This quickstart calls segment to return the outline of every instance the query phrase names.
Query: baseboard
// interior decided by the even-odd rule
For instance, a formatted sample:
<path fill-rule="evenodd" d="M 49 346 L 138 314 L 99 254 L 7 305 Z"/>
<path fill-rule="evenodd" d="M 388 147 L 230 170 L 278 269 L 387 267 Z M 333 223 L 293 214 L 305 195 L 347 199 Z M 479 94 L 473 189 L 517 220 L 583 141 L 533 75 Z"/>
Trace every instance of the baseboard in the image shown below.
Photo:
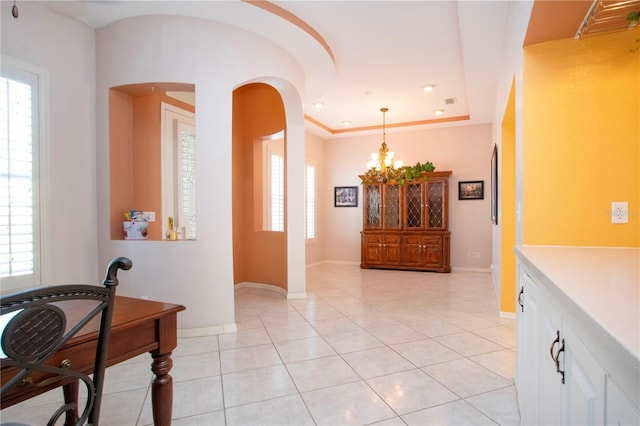
<path fill-rule="evenodd" d="M 177 334 L 178 338 L 188 338 L 209 336 L 221 334 L 232 333 L 237 332 L 237 326 L 235 323 L 212 327 L 197 328 L 187 329 L 178 329 Z"/>
<path fill-rule="evenodd" d="M 280 287 L 274 285 L 261 283 L 249 282 L 242 282 L 234 285 L 234 291 L 238 289 L 245 288 L 253 288 L 263 290 L 272 291 L 280 294 L 286 298 L 287 296 L 287 291 Z"/>
<path fill-rule="evenodd" d="M 301 299 L 305 299 L 307 296 L 306 292 L 298 293 L 294 293 L 288 292 L 286 296 L 286 299 L 289 300 Z"/>
<path fill-rule="evenodd" d="M 453 268 L 452 266 L 452 271 L 467 272 L 480 272 L 487 273 L 491 272 L 491 268 L 480 268 L 460 267 L 454 266 Z"/>
<path fill-rule="evenodd" d="M 263 290 L 270 291 L 278 293 L 287 299 L 287 300 L 302 299 L 306 298 L 307 296 L 306 292 L 296 293 L 288 292 L 280 287 L 273 285 L 261 283 L 249 282 L 242 282 L 235 285 L 234 290 L 242 288 L 253 288 Z"/>
<path fill-rule="evenodd" d="M 328 260 L 323 260 L 321 261 L 306 265 L 307 269 L 309 267 L 316 266 L 324 264 L 330 264 L 349 265 L 355 265 L 359 266 L 361 262 L 357 261 L 348 261 Z"/>
<path fill-rule="evenodd" d="M 306 265 L 306 269 L 307 268 L 324 264 L 352 265 L 360 266 L 360 262 L 347 261 L 329 260 L 323 260 L 321 261 Z M 481 268 L 459 267 L 452 267 L 452 270 L 456 271 L 467 272 L 481 272 L 485 273 L 487 272 L 491 272 L 491 268 Z"/>
<path fill-rule="evenodd" d="M 516 315 L 514 312 L 510 312 L 500 311 L 499 316 L 501 318 L 507 319 L 511 319 L 515 320 L 516 319 Z"/>

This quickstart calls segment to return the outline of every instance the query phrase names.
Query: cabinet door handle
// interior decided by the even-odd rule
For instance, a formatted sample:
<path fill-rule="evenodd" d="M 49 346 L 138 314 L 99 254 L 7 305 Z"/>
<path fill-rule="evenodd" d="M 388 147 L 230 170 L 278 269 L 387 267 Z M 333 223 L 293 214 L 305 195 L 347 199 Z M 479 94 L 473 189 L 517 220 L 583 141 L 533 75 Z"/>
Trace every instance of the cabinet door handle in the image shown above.
<path fill-rule="evenodd" d="M 553 351 L 555 344 L 560 342 L 560 333 L 558 329 L 557 332 L 556 337 L 552 342 L 550 348 L 550 354 L 551 358 L 555 363 L 555 357 Z"/>
<path fill-rule="evenodd" d="M 557 329 L 556 337 L 551 344 L 550 349 L 550 354 L 553 361 L 555 365 L 557 373 L 561 374 L 561 378 L 563 385 L 565 382 L 565 374 L 564 370 L 560 370 L 560 360 L 559 362 L 560 353 L 564 352 L 565 348 L 565 340 L 560 338 L 560 333 Z M 560 344 L 559 349 L 554 356 L 553 349 L 556 343 Z"/>
<path fill-rule="evenodd" d="M 524 290 L 524 286 L 523 288 L 522 286 L 518 296 L 518 303 L 521 307 L 521 312 L 524 312 L 524 304 L 522 299 Z"/>
<path fill-rule="evenodd" d="M 565 339 L 562 339 L 560 343 L 561 344 L 558 350 L 554 359 L 554 360 L 556 367 L 556 372 L 560 374 L 561 374 L 561 381 L 563 385 L 565 382 L 565 372 L 564 370 L 560 370 L 560 364 L 559 360 L 560 354 L 561 353 L 565 351 Z"/>

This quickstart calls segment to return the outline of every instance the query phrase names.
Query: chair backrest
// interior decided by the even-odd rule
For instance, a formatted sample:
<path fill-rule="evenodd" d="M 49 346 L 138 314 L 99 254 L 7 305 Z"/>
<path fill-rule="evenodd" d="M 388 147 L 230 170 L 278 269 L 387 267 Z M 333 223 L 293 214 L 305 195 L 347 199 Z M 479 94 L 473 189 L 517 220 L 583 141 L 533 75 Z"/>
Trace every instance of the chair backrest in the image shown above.
<path fill-rule="evenodd" d="M 4 326 L 1 337 L 1 353 L 2 379 L 1 395 L 3 408 L 25 398 L 59 386 L 82 382 L 86 385 L 87 399 L 84 409 L 77 420 L 77 424 L 98 424 L 112 317 L 113 313 L 118 269 L 129 270 L 132 266 L 131 260 L 120 256 L 109 263 L 103 283 L 103 287 L 91 285 L 62 285 L 41 287 L 0 296 L 0 313 Z M 93 365 L 76 365 L 68 360 L 57 359 L 55 355 L 72 337 L 89 332 L 98 320 L 97 330 L 98 336 Z M 70 411 L 78 413 L 77 401 L 66 401 L 52 416 L 48 424 L 53 424 L 64 414 Z M 89 325 L 82 334 L 78 332 Z M 93 373 L 93 379 L 88 375 Z"/>

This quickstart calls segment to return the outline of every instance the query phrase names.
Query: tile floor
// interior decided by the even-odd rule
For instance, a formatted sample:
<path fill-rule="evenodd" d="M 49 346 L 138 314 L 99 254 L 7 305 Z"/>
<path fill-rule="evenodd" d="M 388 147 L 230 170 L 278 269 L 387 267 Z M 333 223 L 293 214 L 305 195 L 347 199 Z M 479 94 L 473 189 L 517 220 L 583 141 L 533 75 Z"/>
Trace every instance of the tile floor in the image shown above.
<path fill-rule="evenodd" d="M 515 321 L 500 318 L 489 273 L 455 271 L 449 274 L 398 271 L 362 270 L 356 265 L 323 264 L 307 268 L 307 299 L 286 301 L 278 292 L 245 287 L 236 291 L 237 333 L 198 338 L 182 339 L 173 355 L 174 404 L 173 425 L 509 425 L 520 424 L 512 375 L 515 365 Z M 144 355 L 108 369 L 101 419 L 101 425 L 151 425 L 149 356 Z M 21 413 L 23 421 L 44 425 L 40 412 L 61 396 L 55 391 L 2 411 L 2 421 L 9 421 L 13 413 Z"/>

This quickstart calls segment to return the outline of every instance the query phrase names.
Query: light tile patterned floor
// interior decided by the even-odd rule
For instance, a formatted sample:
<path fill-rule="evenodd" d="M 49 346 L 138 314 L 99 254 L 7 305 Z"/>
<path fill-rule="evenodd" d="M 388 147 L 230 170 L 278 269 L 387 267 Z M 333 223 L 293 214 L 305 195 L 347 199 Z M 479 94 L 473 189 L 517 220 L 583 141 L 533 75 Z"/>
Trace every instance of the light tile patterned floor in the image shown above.
<path fill-rule="evenodd" d="M 307 299 L 287 301 L 277 292 L 244 287 L 235 292 L 237 333 L 181 340 L 173 356 L 174 404 L 173 425 L 394 425 L 517 425 L 519 421 L 513 378 L 515 363 L 515 321 L 499 318 L 495 295 L 488 273 L 454 271 L 449 274 L 398 271 L 362 270 L 357 266 L 325 264 L 307 269 Z M 108 369 L 101 420 L 102 425 L 151 425 L 149 357 L 141 356 Z M 22 421 L 43 425 L 43 405 L 58 400 L 61 392 L 57 391 L 2 411 L 2 421 L 9 421 L 12 413 L 20 413 Z"/>

